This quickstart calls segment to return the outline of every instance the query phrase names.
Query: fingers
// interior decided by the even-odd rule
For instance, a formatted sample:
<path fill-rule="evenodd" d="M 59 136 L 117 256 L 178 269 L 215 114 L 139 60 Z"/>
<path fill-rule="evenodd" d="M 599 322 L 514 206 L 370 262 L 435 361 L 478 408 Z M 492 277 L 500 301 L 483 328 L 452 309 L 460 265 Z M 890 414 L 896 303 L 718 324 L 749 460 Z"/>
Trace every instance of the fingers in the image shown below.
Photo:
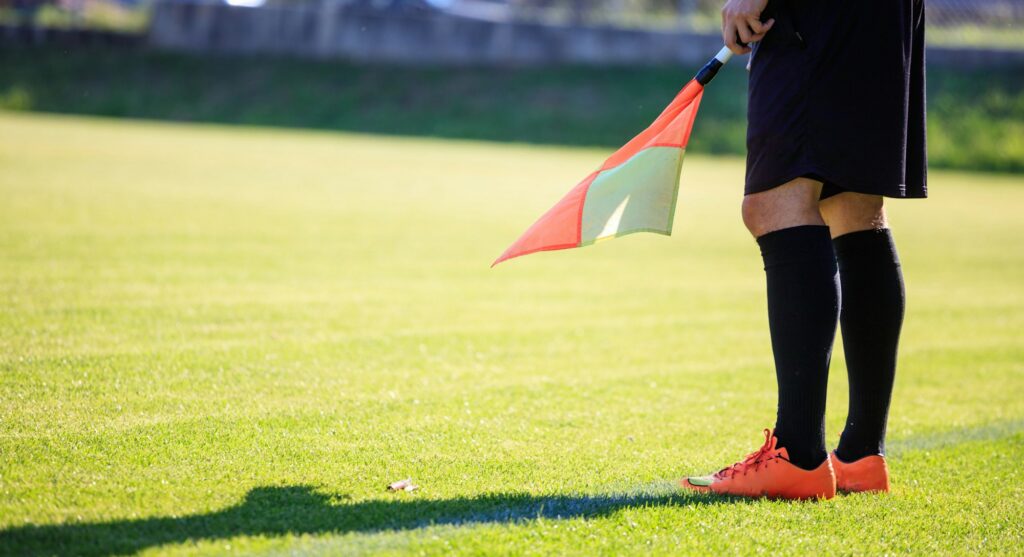
<path fill-rule="evenodd" d="M 751 50 L 748 44 L 762 40 L 775 23 L 774 18 L 762 23 L 758 16 L 747 13 L 738 13 L 731 11 L 727 5 L 722 14 L 722 26 L 723 40 L 728 48 L 735 54 L 746 54 Z"/>
<path fill-rule="evenodd" d="M 774 23 L 774 19 L 762 24 L 759 18 L 749 17 L 741 21 L 737 22 L 736 26 L 737 32 L 742 43 L 749 45 L 750 44 L 762 40 L 770 29 Z"/>
<path fill-rule="evenodd" d="M 762 39 L 772 27 L 775 21 L 774 19 L 770 19 L 766 22 L 762 23 L 759 18 L 753 17 L 749 17 L 745 20 L 753 34 L 752 41 L 758 41 Z"/>
<path fill-rule="evenodd" d="M 739 39 L 737 26 L 735 22 L 731 20 L 725 22 L 723 29 L 723 39 L 727 47 L 735 54 L 744 54 L 750 51 L 750 48 L 745 45 L 739 44 Z"/>
<path fill-rule="evenodd" d="M 755 34 L 751 30 L 746 20 L 736 22 L 736 29 L 740 39 L 743 44 L 748 45 L 754 40 Z"/>

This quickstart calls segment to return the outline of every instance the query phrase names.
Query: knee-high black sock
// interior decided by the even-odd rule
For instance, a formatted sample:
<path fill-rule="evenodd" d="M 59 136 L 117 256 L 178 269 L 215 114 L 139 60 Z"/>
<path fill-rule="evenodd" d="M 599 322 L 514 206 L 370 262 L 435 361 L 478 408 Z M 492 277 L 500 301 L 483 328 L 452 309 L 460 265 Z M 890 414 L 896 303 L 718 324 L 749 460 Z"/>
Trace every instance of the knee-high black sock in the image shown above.
<path fill-rule="evenodd" d="M 895 375 L 897 348 L 905 308 L 904 287 L 899 260 L 891 233 L 888 229 L 849 233 L 836 238 L 834 244 L 838 259 L 843 297 L 841 323 L 850 389 L 848 418 L 837 451 L 840 460 L 850 462 L 869 455 L 884 454 L 884 442 L 888 412 Z"/>
<path fill-rule="evenodd" d="M 798 226 L 765 234 L 757 239 L 764 260 L 767 282 L 769 324 L 779 392 L 777 420 L 775 430 L 779 445 L 787 449 L 791 462 L 802 468 L 814 469 L 825 460 L 824 420 L 828 371 L 837 324 L 840 302 L 836 260 L 828 226 Z"/>

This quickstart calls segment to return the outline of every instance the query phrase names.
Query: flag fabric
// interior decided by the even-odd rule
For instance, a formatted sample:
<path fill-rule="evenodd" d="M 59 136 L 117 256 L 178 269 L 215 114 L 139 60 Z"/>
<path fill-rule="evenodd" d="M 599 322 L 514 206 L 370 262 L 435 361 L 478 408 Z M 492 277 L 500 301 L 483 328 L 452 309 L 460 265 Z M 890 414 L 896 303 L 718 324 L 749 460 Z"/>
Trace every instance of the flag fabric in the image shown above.
<path fill-rule="evenodd" d="M 702 82 L 696 78 L 688 83 L 650 126 L 617 151 L 596 170 L 584 179 L 533 225 L 494 262 L 492 266 L 509 259 L 541 251 L 575 248 L 637 232 L 653 232 L 666 235 L 671 234 L 683 158 L 704 89 Z"/>

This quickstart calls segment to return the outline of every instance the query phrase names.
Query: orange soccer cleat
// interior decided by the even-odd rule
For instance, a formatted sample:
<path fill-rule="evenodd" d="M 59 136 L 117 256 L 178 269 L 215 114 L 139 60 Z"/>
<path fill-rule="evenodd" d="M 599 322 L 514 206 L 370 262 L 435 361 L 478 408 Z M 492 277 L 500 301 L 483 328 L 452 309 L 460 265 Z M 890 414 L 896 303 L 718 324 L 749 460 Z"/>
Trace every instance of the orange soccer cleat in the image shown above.
<path fill-rule="evenodd" d="M 871 455 L 857 460 L 851 463 L 844 463 L 833 451 L 830 455 L 830 460 L 835 472 L 837 487 L 840 491 L 849 493 L 858 492 L 889 492 L 889 479 L 886 461 L 882 455 Z"/>
<path fill-rule="evenodd" d="M 777 448 L 777 439 L 772 431 L 764 429 L 765 443 L 760 449 L 749 455 L 743 460 L 710 476 L 685 478 L 679 482 L 685 488 L 697 491 L 748 497 L 763 497 L 787 499 L 833 498 L 836 492 L 836 480 L 830 459 L 826 459 L 818 468 L 809 471 L 800 468 L 790 462 L 785 448 Z"/>

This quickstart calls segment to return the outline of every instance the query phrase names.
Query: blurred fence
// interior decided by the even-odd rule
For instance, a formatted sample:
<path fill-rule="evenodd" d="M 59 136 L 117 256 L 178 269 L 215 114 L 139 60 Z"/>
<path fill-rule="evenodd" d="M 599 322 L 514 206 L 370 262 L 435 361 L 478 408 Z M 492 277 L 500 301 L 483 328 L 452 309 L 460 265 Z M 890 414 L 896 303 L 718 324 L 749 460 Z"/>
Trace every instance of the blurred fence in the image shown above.
<path fill-rule="evenodd" d="M 338 58 L 367 62 L 450 64 L 508 64 L 531 65 L 560 64 L 694 64 L 704 61 L 722 45 L 718 30 L 705 31 L 679 26 L 656 28 L 595 23 L 586 9 L 574 15 L 536 6 L 533 10 L 496 3 L 480 3 L 476 12 L 470 9 L 473 3 L 451 3 L 442 9 L 424 2 L 375 5 L 373 0 L 339 1 L 335 0 L 278 2 L 258 8 L 237 7 L 207 0 L 167 0 L 156 5 L 149 31 L 149 43 L 160 48 L 209 52 L 248 53 L 272 53 L 311 57 Z M 1024 49 L 932 48 L 928 53 L 932 62 L 977 66 L 1024 62 Z"/>
<path fill-rule="evenodd" d="M 579 24 L 561 24 L 516 20 L 496 20 L 439 12 L 401 11 L 383 11 L 356 5 L 327 2 L 268 6 L 258 9 L 246 9 L 199 1 L 176 1 L 157 4 L 148 38 L 152 45 L 170 49 L 241 53 L 272 53 L 346 59 L 369 62 L 464 64 L 624 64 L 695 63 L 707 59 L 721 46 L 718 35 L 678 31 L 665 31 Z"/>

